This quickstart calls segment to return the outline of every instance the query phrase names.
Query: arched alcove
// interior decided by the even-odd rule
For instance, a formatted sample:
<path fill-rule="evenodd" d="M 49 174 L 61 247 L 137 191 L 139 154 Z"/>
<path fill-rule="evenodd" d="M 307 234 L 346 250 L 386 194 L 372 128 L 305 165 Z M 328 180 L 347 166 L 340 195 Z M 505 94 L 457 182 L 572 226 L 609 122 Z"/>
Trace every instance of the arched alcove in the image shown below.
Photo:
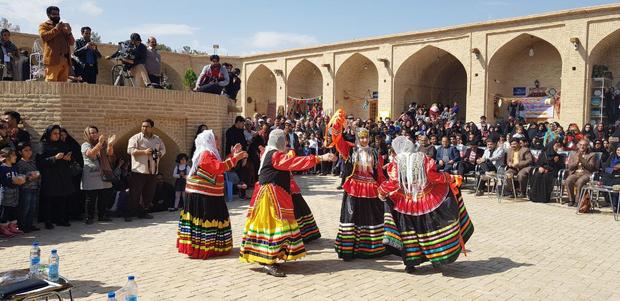
<path fill-rule="evenodd" d="M 594 47 L 588 59 L 587 88 L 587 109 L 586 122 L 603 122 L 612 124 L 615 120 L 620 119 L 620 109 L 616 108 L 620 101 L 620 96 L 613 93 L 604 93 L 598 96 L 594 96 L 600 98 L 604 108 L 603 114 L 600 113 L 600 108 L 593 104 L 593 100 L 594 89 L 599 89 L 603 87 L 607 89 L 612 86 L 616 90 L 620 90 L 620 28 L 607 36 L 596 45 Z M 598 66 L 606 67 L 609 77 L 601 70 L 597 70 L 596 74 L 593 74 L 594 66 Z M 602 78 L 607 78 L 604 80 L 599 80 Z"/>
<path fill-rule="evenodd" d="M 265 114 L 271 117 L 275 117 L 276 111 L 276 93 L 277 85 L 275 76 L 271 70 L 264 65 L 261 64 L 250 74 L 246 85 L 247 89 L 246 94 L 246 115 L 251 116 L 255 113 Z"/>
<path fill-rule="evenodd" d="M 378 70 L 371 60 L 359 53 L 355 53 L 346 60 L 338 69 L 336 73 L 335 84 L 335 98 L 336 109 L 343 108 L 347 113 L 363 119 L 376 118 L 376 109 L 372 110 L 371 106 L 377 107 L 376 99 L 373 99 L 373 92 L 378 91 Z"/>

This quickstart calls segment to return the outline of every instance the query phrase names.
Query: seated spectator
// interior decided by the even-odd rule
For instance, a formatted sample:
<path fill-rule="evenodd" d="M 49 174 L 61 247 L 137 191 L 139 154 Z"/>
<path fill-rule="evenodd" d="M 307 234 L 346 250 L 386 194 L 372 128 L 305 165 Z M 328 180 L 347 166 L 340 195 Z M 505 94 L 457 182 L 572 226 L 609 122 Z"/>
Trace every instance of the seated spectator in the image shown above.
<path fill-rule="evenodd" d="M 202 70 L 196 82 L 196 85 L 193 91 L 198 92 L 210 93 L 215 94 L 221 94 L 223 88 L 229 84 L 229 75 L 226 69 L 220 63 L 220 57 L 217 55 L 211 55 L 209 60 L 213 63 L 205 66 Z"/>
<path fill-rule="evenodd" d="M 603 165 L 603 173 L 601 179 L 603 185 L 607 186 L 620 185 L 620 146 L 617 146 L 615 151 Z M 618 206 L 618 200 L 617 193 L 615 193 L 616 197 L 612 196 L 609 200 L 609 195 L 605 194 L 607 201 L 611 203 L 615 211 Z"/>
<path fill-rule="evenodd" d="M 429 157 L 435 159 L 437 150 L 436 149 L 433 145 L 429 144 L 428 136 L 422 135 L 418 138 L 419 143 L 418 150 L 418 151 L 423 153 L 427 155 Z"/>
<path fill-rule="evenodd" d="M 553 188 L 553 181 L 557 176 L 559 171 L 565 167 L 565 158 L 557 153 L 564 147 L 560 141 L 556 141 L 553 146 L 540 154 L 537 161 L 533 165 L 534 170 L 530 177 L 530 189 L 528 197 L 530 201 L 546 203 L 550 201 Z"/>
<path fill-rule="evenodd" d="M 510 143 L 510 149 L 508 150 L 506 159 L 507 163 L 507 173 L 510 177 L 514 177 L 516 174 L 516 180 L 520 186 L 520 192 L 522 196 L 525 196 L 526 192 L 528 178 L 531 171 L 531 166 L 534 162 L 533 157 L 528 147 L 521 147 L 521 139 L 514 138 Z M 515 187 L 509 187 L 514 191 Z"/>
<path fill-rule="evenodd" d="M 470 172 L 475 170 L 477 160 L 481 158 L 484 152 L 480 149 L 475 141 L 471 141 L 460 162 L 458 165 L 458 175 L 464 175 Z"/>
<path fill-rule="evenodd" d="M 441 147 L 437 148 L 435 159 L 437 163 L 437 167 L 439 171 L 448 172 L 452 172 L 455 163 L 460 161 L 460 155 L 458 151 L 455 147 L 450 145 L 449 137 L 444 136 L 441 140 Z"/>
<path fill-rule="evenodd" d="M 569 174 L 566 180 L 566 186 L 569 198 L 569 206 L 576 206 L 578 200 L 576 198 L 584 185 L 590 180 L 590 176 L 596 171 L 598 170 L 599 162 L 597 162 L 595 154 L 589 151 L 589 140 L 583 139 L 578 142 L 577 151 L 571 154 L 568 159 L 567 167 Z"/>
<path fill-rule="evenodd" d="M 610 153 L 604 146 L 604 142 L 601 140 L 596 140 L 592 149 L 592 152 L 597 153 L 601 153 L 601 162 L 605 162 L 609 159 L 610 155 Z"/>
<path fill-rule="evenodd" d="M 497 170 L 505 164 L 505 152 L 503 148 L 499 147 L 496 141 L 490 140 L 487 143 L 487 148 L 484 152 L 482 157 L 476 161 L 479 167 L 478 167 L 480 175 L 483 175 L 487 172 L 497 172 Z M 483 195 L 485 188 L 485 184 L 481 178 L 476 196 L 480 196 Z"/>
<path fill-rule="evenodd" d="M 156 177 L 156 186 L 154 195 L 152 203 L 151 212 L 158 212 L 165 211 L 173 207 L 174 203 L 175 193 L 175 189 L 172 184 L 168 183 L 164 180 L 163 174 L 158 173 Z"/>

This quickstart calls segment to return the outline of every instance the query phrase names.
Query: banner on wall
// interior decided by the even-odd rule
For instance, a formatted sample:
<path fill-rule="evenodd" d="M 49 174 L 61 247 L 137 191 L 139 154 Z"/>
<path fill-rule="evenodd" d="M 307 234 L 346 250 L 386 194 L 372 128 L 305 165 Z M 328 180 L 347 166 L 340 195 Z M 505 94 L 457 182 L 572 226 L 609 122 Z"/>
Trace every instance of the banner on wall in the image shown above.
<path fill-rule="evenodd" d="M 554 105 L 555 99 L 552 97 L 546 96 L 548 97 L 534 97 L 506 98 L 502 98 L 502 101 L 509 104 L 515 101 L 519 102 L 523 107 L 523 109 L 520 113 L 521 117 L 528 119 L 547 119 L 554 118 Z"/>

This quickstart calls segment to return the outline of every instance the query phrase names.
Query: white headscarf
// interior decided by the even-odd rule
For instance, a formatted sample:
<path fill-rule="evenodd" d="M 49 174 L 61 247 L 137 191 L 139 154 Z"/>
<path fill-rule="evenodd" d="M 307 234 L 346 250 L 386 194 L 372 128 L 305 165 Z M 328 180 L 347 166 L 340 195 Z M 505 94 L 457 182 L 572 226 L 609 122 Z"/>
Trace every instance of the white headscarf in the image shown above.
<path fill-rule="evenodd" d="M 284 131 L 280 129 L 276 129 L 270 132 L 268 141 L 267 146 L 264 151 L 261 157 L 260 163 L 259 174 L 264 164 L 267 153 L 273 150 L 278 150 L 284 152 L 286 151 L 286 139 Z"/>
<path fill-rule="evenodd" d="M 420 152 L 414 152 L 414 145 L 410 140 L 403 136 L 399 136 L 392 142 L 392 146 L 397 155 L 396 157 L 396 161 L 399 173 L 398 178 L 400 185 L 406 193 L 413 195 L 414 200 L 416 200 L 417 194 L 425 188 L 427 182 L 426 173 L 424 166 L 425 155 Z"/>
<path fill-rule="evenodd" d="M 212 153 L 217 159 L 221 161 L 221 159 L 217 146 L 215 136 L 213 130 L 205 130 L 196 137 L 195 141 L 196 149 L 193 155 L 192 160 L 192 166 L 189 175 L 194 175 L 200 162 L 199 161 L 200 157 L 204 151 L 208 151 Z"/>

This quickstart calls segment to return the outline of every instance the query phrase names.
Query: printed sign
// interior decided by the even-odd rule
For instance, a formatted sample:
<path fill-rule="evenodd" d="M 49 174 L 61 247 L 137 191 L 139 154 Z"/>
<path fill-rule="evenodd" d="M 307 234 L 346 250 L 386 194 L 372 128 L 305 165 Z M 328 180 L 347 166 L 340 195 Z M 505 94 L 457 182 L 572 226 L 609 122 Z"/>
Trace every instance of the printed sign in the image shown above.
<path fill-rule="evenodd" d="M 526 96 L 527 94 L 527 88 L 525 87 L 513 87 L 513 96 Z"/>

